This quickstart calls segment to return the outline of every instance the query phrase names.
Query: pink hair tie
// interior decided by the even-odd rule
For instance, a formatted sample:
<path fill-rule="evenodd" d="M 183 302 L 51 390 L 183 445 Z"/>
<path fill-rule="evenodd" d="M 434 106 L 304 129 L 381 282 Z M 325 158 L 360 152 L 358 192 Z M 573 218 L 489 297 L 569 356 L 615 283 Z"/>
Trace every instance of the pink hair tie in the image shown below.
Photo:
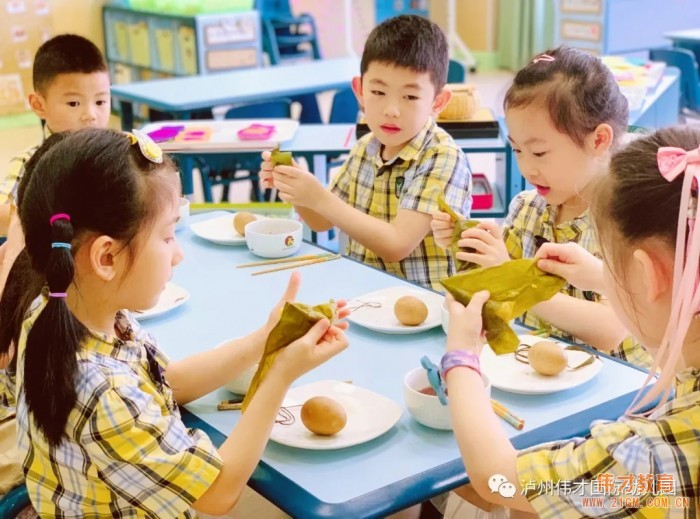
<path fill-rule="evenodd" d="M 66 292 L 58 293 L 49 292 L 49 294 L 48 294 L 50 298 L 65 298 L 67 297 L 67 293 Z"/>
<path fill-rule="evenodd" d="M 532 63 L 535 64 L 541 61 L 551 62 L 555 61 L 555 57 L 552 56 L 547 54 L 541 54 L 533 59 Z"/>
<path fill-rule="evenodd" d="M 50 217 L 49 221 L 50 225 L 53 225 L 55 221 L 62 219 L 64 219 L 70 222 L 71 219 L 69 215 L 65 213 L 57 213 Z"/>

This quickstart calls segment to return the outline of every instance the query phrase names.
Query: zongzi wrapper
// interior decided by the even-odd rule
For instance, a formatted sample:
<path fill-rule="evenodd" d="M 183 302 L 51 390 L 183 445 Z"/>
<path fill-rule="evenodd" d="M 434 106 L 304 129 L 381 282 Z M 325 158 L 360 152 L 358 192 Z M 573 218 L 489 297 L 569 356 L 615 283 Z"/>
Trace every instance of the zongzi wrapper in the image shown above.
<path fill-rule="evenodd" d="M 268 336 L 261 361 L 242 404 L 242 409 L 244 412 L 251 400 L 282 349 L 303 336 L 319 321 L 326 318 L 332 323 L 337 319 L 337 306 L 333 300 L 328 303 L 317 305 L 313 307 L 299 303 L 286 303 L 283 308 L 280 319 Z"/>
<path fill-rule="evenodd" d="M 443 192 L 438 197 L 438 206 L 439 210 L 450 215 L 455 225 L 449 250 L 455 264 L 457 272 L 463 272 L 478 267 L 476 263 L 461 260 L 457 258 L 457 253 L 463 251 L 458 245 L 462 232 L 466 230 L 477 226 L 480 222 L 476 220 L 466 220 L 463 216 L 456 212 L 447 204 Z M 465 248 L 465 252 L 473 253 L 476 252 L 474 248 Z"/>
<path fill-rule="evenodd" d="M 280 151 L 279 147 L 272 150 L 270 159 L 272 163 L 273 167 L 277 165 L 281 165 L 292 166 L 292 152 L 286 152 Z"/>
<path fill-rule="evenodd" d="M 537 258 L 512 260 L 495 267 L 473 269 L 467 272 L 454 275 L 442 281 L 442 286 L 458 301 L 464 305 L 468 304 L 474 294 L 483 290 L 488 290 L 491 296 L 484 306 L 482 315 L 487 341 L 496 354 L 513 353 L 516 349 L 519 343 L 516 333 L 508 326 L 511 320 L 521 315 L 536 304 L 550 299 L 562 289 L 566 282 L 563 278 L 544 272 L 537 267 Z"/>

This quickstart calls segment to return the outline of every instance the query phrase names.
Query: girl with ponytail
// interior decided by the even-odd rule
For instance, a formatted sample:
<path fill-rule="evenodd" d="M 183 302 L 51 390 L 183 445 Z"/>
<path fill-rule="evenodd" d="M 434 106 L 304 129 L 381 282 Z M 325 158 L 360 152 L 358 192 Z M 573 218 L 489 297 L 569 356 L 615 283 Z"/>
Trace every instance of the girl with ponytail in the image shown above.
<path fill-rule="evenodd" d="M 184 428 L 177 407 L 216 389 L 260 359 L 267 335 L 279 318 L 282 305 L 295 297 L 301 279 L 293 273 L 287 290 L 263 327 L 243 338 L 225 342 L 214 349 L 179 361 L 169 362 L 156 343 L 123 308 L 144 310 L 153 306 L 183 255 L 174 236 L 180 189 L 178 172 L 170 159 L 145 135 L 89 128 L 67 134 L 44 150 L 22 187 L 19 213 L 27 248 L 8 279 L 0 317 L 17 301 L 29 309 L 20 327 L 15 316 L 3 321 L 0 348 L 17 343 L 16 380 L 18 443 L 30 498 L 40 516 L 83 517 L 191 517 L 191 508 L 220 516 L 234 505 L 261 456 L 286 390 L 296 378 L 347 347 L 343 324 L 332 326 L 325 320 L 283 351 L 245 414 L 218 451 L 203 432 Z M 25 301 L 36 294 L 22 291 L 16 284 L 28 276 L 41 280 L 44 290 L 31 306 Z"/>

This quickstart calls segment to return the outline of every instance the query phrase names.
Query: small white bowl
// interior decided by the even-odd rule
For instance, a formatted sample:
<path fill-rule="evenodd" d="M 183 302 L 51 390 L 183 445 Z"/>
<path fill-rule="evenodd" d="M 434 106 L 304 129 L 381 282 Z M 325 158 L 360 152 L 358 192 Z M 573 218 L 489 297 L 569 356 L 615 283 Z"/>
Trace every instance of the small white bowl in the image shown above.
<path fill-rule="evenodd" d="M 289 219 L 270 219 L 268 220 L 260 220 L 249 223 L 245 228 L 245 237 L 247 246 L 251 252 L 259 256 L 267 258 L 279 258 L 292 255 L 298 251 L 302 243 L 303 231 L 303 226 L 301 222 Z"/>
<path fill-rule="evenodd" d="M 233 393 L 241 395 L 245 395 L 248 390 L 259 364 L 256 363 L 225 384 L 224 388 Z"/>
<path fill-rule="evenodd" d="M 441 324 L 445 334 L 449 333 L 448 332 L 449 326 L 449 311 L 447 307 L 447 300 L 444 300 L 441 306 Z"/>
<path fill-rule="evenodd" d="M 426 371 L 422 366 L 407 373 L 404 378 L 404 399 L 410 414 L 420 423 L 431 428 L 443 430 L 452 430 L 452 426 L 450 414 L 449 406 L 441 404 L 437 396 L 422 393 L 419 391 L 430 387 Z M 482 379 L 488 395 L 490 396 L 491 387 L 490 382 L 486 376 L 482 374 Z"/>
<path fill-rule="evenodd" d="M 175 231 L 179 231 L 183 229 L 188 226 L 189 219 L 190 213 L 190 200 L 182 196 L 179 200 L 179 218 L 175 225 Z"/>

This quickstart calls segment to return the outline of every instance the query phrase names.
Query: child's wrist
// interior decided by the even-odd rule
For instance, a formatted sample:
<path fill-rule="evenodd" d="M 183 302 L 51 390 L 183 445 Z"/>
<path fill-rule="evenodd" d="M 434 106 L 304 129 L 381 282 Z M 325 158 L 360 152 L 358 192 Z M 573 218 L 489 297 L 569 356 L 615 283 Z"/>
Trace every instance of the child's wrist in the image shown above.
<path fill-rule="evenodd" d="M 480 358 L 475 352 L 465 349 L 454 349 L 444 354 L 441 360 L 441 375 L 445 381 L 449 372 L 449 371 L 455 368 L 467 368 L 481 375 Z"/>

